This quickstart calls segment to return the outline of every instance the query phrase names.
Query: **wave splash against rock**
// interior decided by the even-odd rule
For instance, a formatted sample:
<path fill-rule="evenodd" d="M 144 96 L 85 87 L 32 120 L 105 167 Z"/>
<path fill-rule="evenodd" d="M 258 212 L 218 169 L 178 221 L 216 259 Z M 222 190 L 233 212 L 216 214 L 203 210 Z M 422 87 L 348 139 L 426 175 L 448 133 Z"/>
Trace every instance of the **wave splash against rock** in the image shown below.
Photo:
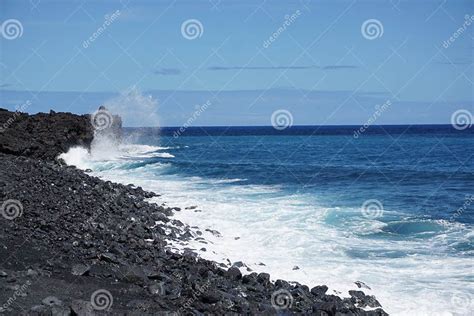
<path fill-rule="evenodd" d="M 30 116 L 22 114 L 0 134 L 0 201 L 16 201 L 23 212 L 14 218 L 0 217 L 1 239 L 0 257 L 5 258 L 0 269 L 0 312 L 15 314 L 22 313 L 34 315 L 59 314 L 87 315 L 99 313 L 148 315 L 166 312 L 177 314 L 222 314 L 227 313 L 252 314 L 376 315 L 386 315 L 374 298 L 359 291 L 350 292 L 351 297 L 343 299 L 326 293 L 328 287 L 318 286 L 310 290 L 307 286 L 282 280 L 272 281 L 267 273 L 242 275 L 237 268 L 223 269 L 213 262 L 199 258 L 191 251 L 181 254 L 174 253 L 166 249 L 167 241 L 191 238 L 181 225 L 171 218 L 172 209 L 145 202 L 155 194 L 135 187 L 105 182 L 73 167 L 62 166 L 53 159 L 74 146 L 83 146 L 89 150 L 93 144 L 93 129 L 88 116 L 52 112 Z M 14 113 L 0 110 L 0 123 L 6 122 Z M 365 311 L 359 307 L 369 307 L 372 311 Z"/>

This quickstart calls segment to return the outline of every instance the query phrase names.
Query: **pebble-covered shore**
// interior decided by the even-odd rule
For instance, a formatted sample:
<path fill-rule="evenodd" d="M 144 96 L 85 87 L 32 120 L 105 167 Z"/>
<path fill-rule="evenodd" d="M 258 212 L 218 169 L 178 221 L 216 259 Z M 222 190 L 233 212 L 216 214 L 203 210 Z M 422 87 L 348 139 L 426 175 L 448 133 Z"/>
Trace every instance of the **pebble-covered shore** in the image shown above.
<path fill-rule="evenodd" d="M 29 137 L 45 137 L 22 130 L 28 117 L 18 115 L 0 135 L 0 199 L 3 214 L 0 218 L 0 314 L 17 315 L 100 315 L 104 314 L 125 315 L 280 314 L 345 315 L 386 315 L 375 298 L 360 291 L 351 291 L 345 299 L 327 293 L 327 287 L 323 285 L 311 288 L 294 282 L 275 280 L 265 273 L 252 273 L 243 275 L 237 267 L 224 269 L 216 263 L 199 258 L 190 251 L 180 254 L 173 253 L 166 247 L 171 240 L 179 241 L 193 238 L 187 226 L 171 218 L 173 210 L 167 207 L 149 203 L 144 200 L 155 195 L 132 185 L 127 186 L 103 181 L 73 167 L 65 166 L 50 157 L 57 156 L 64 145 L 48 145 L 45 139 L 31 139 L 36 150 L 29 150 L 22 145 L 10 143 Z M 90 128 L 79 130 L 88 123 L 78 123 L 73 138 L 65 137 L 67 145 L 73 145 L 71 139 L 78 143 L 77 135 L 86 135 L 82 144 L 90 143 Z M 67 120 L 88 122 L 87 116 L 60 114 Z M 0 123 L 15 113 L 1 112 Z M 34 119 L 35 124 L 43 125 L 42 119 Z M 16 151 L 3 149 L 22 148 Z M 34 127 L 43 131 L 41 126 Z"/>

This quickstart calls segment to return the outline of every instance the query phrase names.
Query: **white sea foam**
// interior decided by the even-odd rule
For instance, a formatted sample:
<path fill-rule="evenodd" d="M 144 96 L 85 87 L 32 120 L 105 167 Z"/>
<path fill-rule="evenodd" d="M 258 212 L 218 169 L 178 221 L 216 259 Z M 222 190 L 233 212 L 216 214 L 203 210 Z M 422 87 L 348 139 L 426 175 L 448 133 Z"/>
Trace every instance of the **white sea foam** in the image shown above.
<path fill-rule="evenodd" d="M 118 155 L 104 159 L 108 155 L 96 154 L 75 148 L 62 156 L 68 164 L 95 170 L 94 174 L 113 181 L 138 185 L 162 195 L 151 200 L 155 202 L 182 207 L 182 211 L 176 213 L 174 217 L 191 226 L 198 226 L 210 243 L 206 245 L 207 251 L 199 253 L 202 257 L 221 262 L 243 261 L 254 271 L 270 272 L 273 279 L 279 278 L 298 281 L 310 286 L 324 284 L 330 286 L 330 292 L 346 296 L 348 290 L 357 289 L 354 281 L 362 281 L 371 287 L 373 291 L 362 289 L 368 294 L 375 294 L 385 310 L 394 315 L 468 315 L 472 308 L 473 300 L 462 306 L 453 303 L 452 297 L 456 293 L 472 293 L 472 261 L 466 258 L 448 255 L 449 248 L 461 238 L 473 238 L 472 230 L 461 224 L 439 221 L 430 223 L 418 238 L 385 239 L 368 236 L 390 230 L 387 223 L 361 217 L 360 210 L 320 207 L 316 197 L 301 194 L 287 195 L 277 186 L 231 184 L 243 179 L 212 180 L 196 177 L 180 177 L 163 173 L 169 167 L 165 164 L 149 164 L 131 170 L 127 169 L 128 158 L 134 157 L 160 152 L 160 147 L 144 147 L 131 145 Z M 423 236 L 426 231 L 443 229 L 444 234 Z M 204 245 L 194 241 L 189 246 L 199 249 Z M 215 235 L 205 229 L 220 231 L 220 235 Z M 197 209 L 183 209 L 196 204 Z M 175 244 L 177 248 L 184 246 Z"/>
<path fill-rule="evenodd" d="M 100 138 L 95 137 L 92 143 L 90 151 L 89 151 L 83 147 L 73 147 L 66 153 L 62 154 L 58 157 L 62 159 L 69 165 L 73 165 L 81 169 L 91 169 L 93 168 L 98 170 L 119 168 L 133 163 L 140 159 L 157 157 L 164 158 L 174 158 L 173 155 L 167 152 L 162 152 L 170 147 L 165 147 L 125 143 L 117 144 L 112 140 L 106 137 Z"/>

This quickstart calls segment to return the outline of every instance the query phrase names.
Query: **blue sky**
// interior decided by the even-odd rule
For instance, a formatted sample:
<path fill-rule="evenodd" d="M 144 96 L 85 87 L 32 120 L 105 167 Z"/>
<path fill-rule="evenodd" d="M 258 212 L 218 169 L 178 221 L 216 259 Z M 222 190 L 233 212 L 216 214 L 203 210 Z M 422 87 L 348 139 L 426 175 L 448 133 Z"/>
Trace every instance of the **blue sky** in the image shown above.
<path fill-rule="evenodd" d="M 280 108 L 289 110 L 293 115 L 295 124 L 363 124 L 374 111 L 376 105 L 391 99 L 393 107 L 379 118 L 378 124 L 417 123 L 449 123 L 451 113 L 462 108 L 473 111 L 473 55 L 474 21 L 459 34 L 458 29 L 466 25 L 466 15 L 474 15 L 474 1 L 313 1 L 309 0 L 281 1 L 227 1 L 223 0 L 165 1 L 118 1 L 1 0 L 0 5 L 0 23 L 12 18 L 20 21 L 23 31 L 21 36 L 14 39 L 0 38 L 0 106 L 12 109 L 28 99 L 33 102 L 27 112 L 47 111 L 51 108 L 87 114 L 103 103 L 113 104 L 113 100 L 132 94 L 131 107 L 124 114 L 127 125 L 180 125 L 196 110 L 196 106 L 212 99 L 212 106 L 196 120 L 195 125 L 268 125 L 271 113 Z M 182 23 L 190 19 L 198 20 L 202 25 L 200 37 L 189 40 L 181 32 Z M 362 24 L 369 19 L 378 19 L 380 36 L 370 40 L 361 31 Z M 87 48 L 83 44 L 118 10 L 119 14 Z M 277 31 L 291 14 L 295 17 L 282 32 Z M 139 93 L 156 101 L 142 106 Z M 265 48 L 264 42 L 274 33 L 278 33 L 271 45 Z M 458 36 L 446 49 L 443 45 L 455 32 Z"/>

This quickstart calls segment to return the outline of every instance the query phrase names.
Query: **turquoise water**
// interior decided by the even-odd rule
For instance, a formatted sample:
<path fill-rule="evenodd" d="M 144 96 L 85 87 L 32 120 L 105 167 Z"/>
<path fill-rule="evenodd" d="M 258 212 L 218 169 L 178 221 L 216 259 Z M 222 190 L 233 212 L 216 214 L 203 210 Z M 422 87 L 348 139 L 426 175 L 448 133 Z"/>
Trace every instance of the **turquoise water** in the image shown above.
<path fill-rule="evenodd" d="M 386 126 L 372 128 L 355 139 L 353 132 L 356 127 L 294 127 L 280 132 L 269 127 L 225 128 L 190 128 L 177 138 L 174 129 L 127 129 L 125 137 L 130 144 L 113 153 L 99 144 L 89 157 L 69 153 L 70 163 L 93 169 L 96 175 L 110 180 L 139 185 L 162 195 L 152 201 L 183 208 L 174 216 L 185 224 L 200 228 L 209 244 L 172 245 L 177 249 L 186 246 L 196 249 L 202 257 L 223 262 L 244 261 L 253 271 L 269 271 L 274 279 L 281 278 L 299 281 L 309 285 L 328 284 L 331 292 L 345 297 L 350 289 L 357 289 L 354 281 L 362 281 L 370 286 L 377 297 L 388 312 L 395 315 L 469 315 L 474 303 L 473 280 L 474 141 L 473 128 L 458 132 L 450 126 Z M 219 237 L 209 233 L 205 229 L 220 231 Z M 184 208 L 196 205 L 198 212 Z M 207 251 L 198 251 L 204 246 Z"/>
<path fill-rule="evenodd" d="M 156 134 L 140 137 L 142 143 L 172 147 L 168 152 L 174 155 L 175 159 L 157 158 L 145 163 L 164 162 L 170 163 L 171 167 L 167 172 L 188 176 L 197 176 L 212 179 L 243 179 L 237 185 L 277 185 L 289 194 L 298 193 L 313 195 L 327 207 L 360 207 L 367 199 L 378 199 L 385 209 L 402 213 L 414 220 L 439 219 L 469 224 L 474 222 L 474 201 L 469 203 L 474 193 L 474 135 L 471 131 L 455 132 L 448 126 L 420 126 L 410 129 L 406 127 L 383 127 L 384 131 L 355 139 L 349 127 L 333 128 L 319 128 L 315 136 L 314 127 L 301 127 L 296 131 L 287 131 L 274 135 L 257 135 L 274 132 L 270 129 L 252 127 L 235 129 L 215 128 L 192 129 L 180 137 L 169 136 L 173 128 L 162 130 L 159 138 Z M 410 229 L 416 234 L 430 227 L 425 225 L 400 227 L 400 235 L 409 235 Z M 401 218 L 386 217 L 386 222 L 390 223 Z M 388 233 L 395 234 L 396 230 L 390 229 Z M 457 211 L 464 206 L 462 212 Z"/>

